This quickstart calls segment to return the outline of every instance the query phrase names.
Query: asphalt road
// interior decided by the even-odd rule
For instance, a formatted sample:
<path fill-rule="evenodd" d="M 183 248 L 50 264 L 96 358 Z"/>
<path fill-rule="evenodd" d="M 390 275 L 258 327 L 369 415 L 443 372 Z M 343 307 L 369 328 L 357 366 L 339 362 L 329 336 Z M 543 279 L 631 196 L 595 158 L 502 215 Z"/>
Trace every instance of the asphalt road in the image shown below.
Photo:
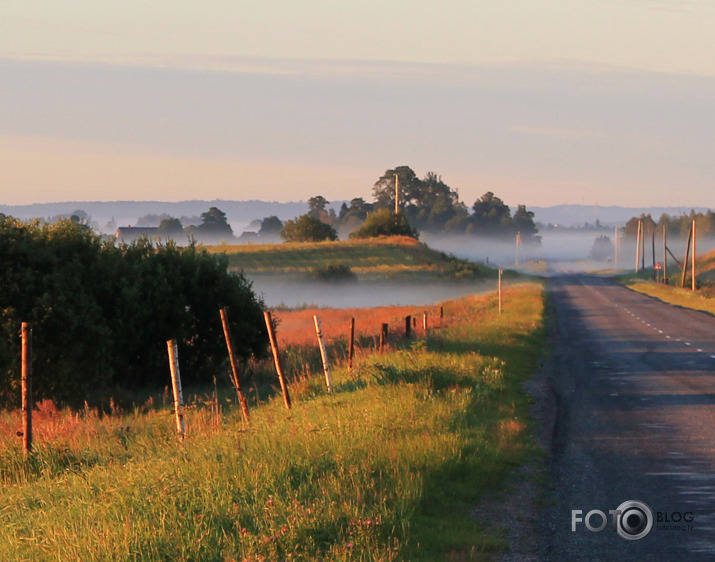
<path fill-rule="evenodd" d="M 667 305 L 619 286 L 607 279 L 585 275 L 563 275 L 550 278 L 553 350 L 547 366 L 556 404 L 550 467 L 552 488 L 546 499 L 541 520 L 539 559 L 549 560 L 715 560 L 715 316 Z M 613 530 L 611 511 L 629 499 L 646 503 L 653 515 L 653 529 L 640 540 L 626 540 Z M 606 513 L 609 523 L 603 531 L 593 533 L 580 520 L 572 532 L 572 510 L 582 510 L 581 518 L 593 509 Z M 594 513 L 588 521 L 594 527 L 600 527 L 603 518 Z"/>

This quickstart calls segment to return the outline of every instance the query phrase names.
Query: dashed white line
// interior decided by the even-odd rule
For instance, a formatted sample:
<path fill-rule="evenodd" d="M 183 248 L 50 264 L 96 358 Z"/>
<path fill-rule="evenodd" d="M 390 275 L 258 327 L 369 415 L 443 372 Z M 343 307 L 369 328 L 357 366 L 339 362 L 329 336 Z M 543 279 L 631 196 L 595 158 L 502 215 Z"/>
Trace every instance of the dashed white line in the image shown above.
<path fill-rule="evenodd" d="M 683 343 L 687 346 L 691 346 L 692 344 L 689 342 L 685 342 Z"/>

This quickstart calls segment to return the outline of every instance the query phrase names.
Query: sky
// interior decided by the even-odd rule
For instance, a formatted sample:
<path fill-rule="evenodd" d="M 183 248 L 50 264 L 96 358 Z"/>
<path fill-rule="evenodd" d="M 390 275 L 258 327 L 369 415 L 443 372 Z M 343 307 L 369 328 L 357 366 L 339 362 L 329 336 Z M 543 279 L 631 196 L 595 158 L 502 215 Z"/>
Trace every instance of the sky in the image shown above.
<path fill-rule="evenodd" d="M 212 199 L 296 201 L 320 194 L 331 200 L 371 197 L 373 183 L 388 169 L 407 164 L 420 176 L 435 171 L 469 205 L 490 190 L 512 205 L 715 206 L 715 56 L 712 50 L 715 1 L 625 0 L 441 0 L 262 0 L 153 0 L 0 0 L 0 203 L 9 205 L 59 201 L 160 200 Z"/>

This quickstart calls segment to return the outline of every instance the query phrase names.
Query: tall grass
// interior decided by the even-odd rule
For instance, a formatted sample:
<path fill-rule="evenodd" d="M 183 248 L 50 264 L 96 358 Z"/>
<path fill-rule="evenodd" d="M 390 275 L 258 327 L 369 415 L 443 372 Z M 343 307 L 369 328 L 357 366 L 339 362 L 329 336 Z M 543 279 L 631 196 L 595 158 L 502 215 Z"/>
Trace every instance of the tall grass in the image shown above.
<path fill-rule="evenodd" d="M 407 342 L 384 354 L 363 353 L 351 373 L 337 364 L 333 370 L 334 393 L 329 395 L 311 366 L 293 384 L 294 407 L 288 412 L 275 394 L 253 409 L 250 426 L 242 422 L 239 410 L 221 398 L 219 416 L 211 393 L 190 400 L 186 415 L 188 434 L 182 443 L 175 436 L 170 409 L 157 403 L 105 416 L 87 409 L 83 412 L 57 411 L 37 422 L 38 429 L 52 418 L 56 429 L 40 437 L 33 456 L 25 462 L 16 443 L 6 439 L 0 451 L 0 559 L 75 560 L 370 560 L 468 558 L 499 550 L 506 545 L 502 536 L 487 532 L 467 515 L 484 491 L 493 487 L 532 450 L 527 433 L 527 401 L 518 384 L 531 370 L 543 344 L 541 287 L 528 284 L 505 294 L 505 314 L 498 316 L 493 296 L 444 303 L 449 322 L 426 338 Z M 9 434 L 16 425 L 17 414 L 3 413 L 0 421 Z"/>

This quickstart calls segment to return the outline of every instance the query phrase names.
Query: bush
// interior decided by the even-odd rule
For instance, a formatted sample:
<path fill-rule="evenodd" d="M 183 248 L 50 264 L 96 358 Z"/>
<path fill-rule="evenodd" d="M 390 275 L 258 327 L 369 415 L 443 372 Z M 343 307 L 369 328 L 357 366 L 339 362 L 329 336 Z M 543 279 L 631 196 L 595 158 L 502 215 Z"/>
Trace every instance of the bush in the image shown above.
<path fill-rule="evenodd" d="M 329 225 L 310 215 L 306 214 L 295 219 L 286 221 L 284 226 L 279 235 L 285 240 L 291 242 L 318 242 L 327 240 L 334 241 L 338 239 L 337 232 Z"/>
<path fill-rule="evenodd" d="M 250 284 L 243 276 L 228 273 L 226 256 L 212 255 L 193 246 L 181 249 L 172 243 L 155 246 L 145 239 L 132 244 L 115 247 L 113 242 L 104 242 L 87 227 L 65 220 L 53 225 L 25 224 L 10 218 L 0 217 L 0 405 L 10 405 L 18 400 L 20 357 L 18 331 L 21 322 L 30 322 L 33 327 L 34 351 L 34 393 L 37 399 L 47 398 L 71 405 L 81 405 L 86 399 L 95 404 L 115 388 L 163 388 L 168 382 L 167 339 L 179 340 L 182 381 L 189 383 L 208 381 L 226 358 L 219 308 L 229 307 L 237 355 L 243 358 L 264 354 L 267 338 L 262 316 L 263 304 L 252 292 Z"/>
<path fill-rule="evenodd" d="M 396 214 L 387 209 L 383 209 L 369 215 L 365 222 L 359 229 L 350 234 L 350 238 L 368 238 L 382 236 L 408 236 L 417 239 L 419 235 L 417 231 L 411 227 L 407 219 L 403 213 Z"/>
<path fill-rule="evenodd" d="M 310 273 L 311 277 L 321 281 L 351 281 L 356 279 L 356 277 L 349 266 L 345 264 L 329 264 L 326 266 L 316 267 L 312 269 Z"/>

